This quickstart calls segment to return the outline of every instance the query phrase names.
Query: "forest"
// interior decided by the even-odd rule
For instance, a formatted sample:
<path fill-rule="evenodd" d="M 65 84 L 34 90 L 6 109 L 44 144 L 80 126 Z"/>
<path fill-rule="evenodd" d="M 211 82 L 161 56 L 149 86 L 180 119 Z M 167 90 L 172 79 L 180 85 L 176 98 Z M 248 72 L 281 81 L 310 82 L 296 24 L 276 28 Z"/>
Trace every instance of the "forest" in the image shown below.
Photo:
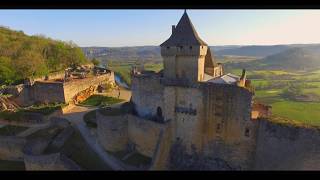
<path fill-rule="evenodd" d="M 0 85 L 4 85 L 15 84 L 20 82 L 27 78 L 43 76 L 53 72 L 61 71 L 68 67 L 87 63 L 88 61 L 83 52 L 74 42 L 65 42 L 49 38 L 42 35 L 36 35 L 28 36 L 22 31 L 18 31 L 12 30 L 6 27 L 0 27 Z"/>

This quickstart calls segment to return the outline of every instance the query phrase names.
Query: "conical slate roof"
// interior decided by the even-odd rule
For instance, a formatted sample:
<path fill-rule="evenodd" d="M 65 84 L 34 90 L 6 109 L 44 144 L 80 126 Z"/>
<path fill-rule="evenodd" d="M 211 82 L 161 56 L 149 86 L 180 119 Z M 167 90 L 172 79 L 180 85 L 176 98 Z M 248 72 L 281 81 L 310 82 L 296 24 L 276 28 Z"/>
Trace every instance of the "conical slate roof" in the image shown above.
<path fill-rule="evenodd" d="M 202 40 L 201 40 L 196 31 L 186 12 L 186 10 L 183 15 L 177 25 L 170 38 L 160 45 L 161 46 L 176 46 L 195 45 L 203 45 L 207 46 L 207 44 Z"/>

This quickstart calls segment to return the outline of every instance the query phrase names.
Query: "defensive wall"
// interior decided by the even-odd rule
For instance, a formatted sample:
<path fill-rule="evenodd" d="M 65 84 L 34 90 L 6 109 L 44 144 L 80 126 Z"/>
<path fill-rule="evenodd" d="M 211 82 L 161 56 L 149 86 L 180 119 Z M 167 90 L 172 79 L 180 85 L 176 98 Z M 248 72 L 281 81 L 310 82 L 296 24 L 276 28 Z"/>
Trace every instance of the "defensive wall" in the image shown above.
<path fill-rule="evenodd" d="M 137 114 L 141 117 L 151 117 L 155 115 L 156 115 L 158 107 L 159 107 L 163 110 L 163 93 L 164 87 L 160 82 L 160 75 L 155 73 L 153 74 L 142 75 L 138 75 L 132 76 L 132 85 L 131 89 L 132 93 L 133 94 L 132 99 L 136 107 Z"/>
<path fill-rule="evenodd" d="M 24 85 L 21 89 L 21 85 L 18 86 L 16 91 L 19 92 L 15 100 L 20 106 L 29 106 L 36 103 L 57 103 L 55 102 L 62 103 L 69 103 L 74 97 L 76 95 L 80 92 L 85 90 L 93 86 L 97 87 L 98 85 L 106 83 L 114 83 L 114 74 L 112 71 L 111 73 L 105 74 L 89 77 L 82 79 L 75 79 L 65 82 L 51 81 L 53 80 L 45 81 L 37 81 L 32 85 Z"/>
<path fill-rule="evenodd" d="M 143 155 L 150 157 L 153 157 L 157 143 L 158 138 L 161 130 L 164 126 L 162 124 L 141 118 L 130 114 L 112 115 L 103 115 L 100 111 L 96 111 L 97 122 L 98 126 L 98 139 L 100 143 L 107 151 L 113 151 L 113 152 L 125 150 L 127 149 L 129 144 L 134 146 L 135 150 L 136 150 Z"/>
<path fill-rule="evenodd" d="M 260 170 L 320 170 L 320 132 L 319 128 L 306 127 L 300 126 L 295 126 L 288 124 L 284 124 L 274 123 L 269 121 L 265 119 L 261 119 L 259 122 L 259 127 L 257 139 L 256 158 L 255 169 Z"/>

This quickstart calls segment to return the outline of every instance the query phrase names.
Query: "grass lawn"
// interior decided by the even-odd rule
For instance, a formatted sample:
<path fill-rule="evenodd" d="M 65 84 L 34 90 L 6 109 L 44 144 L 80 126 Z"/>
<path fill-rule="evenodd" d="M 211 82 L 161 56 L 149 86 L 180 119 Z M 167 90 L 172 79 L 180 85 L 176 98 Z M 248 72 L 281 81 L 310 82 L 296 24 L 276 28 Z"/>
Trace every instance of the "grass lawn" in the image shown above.
<path fill-rule="evenodd" d="M 0 129 L 0 135 L 3 136 L 13 136 L 19 134 L 19 133 L 24 131 L 28 129 L 28 127 L 16 126 L 11 125 L 7 125 L 1 128 Z"/>
<path fill-rule="evenodd" d="M 25 165 L 23 161 L 12 161 L 0 160 L 0 171 L 24 171 L 25 169 Z"/>
<path fill-rule="evenodd" d="M 33 139 L 41 138 L 50 139 L 54 137 L 60 133 L 63 130 L 57 127 L 48 127 L 50 128 L 41 129 L 27 136 L 27 138 L 28 140 Z"/>
<path fill-rule="evenodd" d="M 68 157 L 71 159 L 84 169 L 87 170 L 111 170 L 111 168 L 101 160 L 99 156 L 90 148 L 82 137 L 79 131 L 75 129 L 75 131 L 71 137 L 67 140 L 62 148 L 62 152 Z"/>
<path fill-rule="evenodd" d="M 139 167 L 141 165 L 143 166 L 150 165 L 150 164 L 152 160 L 152 159 L 139 153 L 135 153 L 129 157 L 125 160 L 123 161 L 126 163 L 133 166 Z"/>
<path fill-rule="evenodd" d="M 1 111 L 0 112 L 0 119 L 3 119 L 11 121 L 19 121 L 23 115 L 23 112 L 18 110 L 17 112 Z"/>
<path fill-rule="evenodd" d="M 136 65 L 136 62 L 135 61 L 131 62 L 114 62 L 108 66 L 112 70 L 122 78 L 124 82 L 130 86 L 131 84 L 131 80 L 130 73 L 132 65 Z M 145 63 L 144 66 L 145 70 L 150 70 L 158 72 L 159 71 L 164 68 L 162 63 Z"/>
<path fill-rule="evenodd" d="M 107 151 L 107 152 L 123 162 L 124 163 L 132 166 L 139 167 L 141 165 L 145 166 L 150 164 L 152 160 L 152 159 L 137 152 L 134 153 L 128 156 L 130 157 L 126 158 L 128 159 L 122 160 L 128 153 L 124 151 L 119 151 L 115 152 Z"/>
<path fill-rule="evenodd" d="M 118 103 L 124 101 L 124 100 L 111 97 L 100 95 L 93 95 L 91 96 L 87 99 L 81 103 L 79 104 L 93 106 L 106 105 L 110 105 Z"/>
<path fill-rule="evenodd" d="M 272 103 L 272 114 L 275 115 L 279 116 L 284 117 L 302 122 L 306 124 L 314 125 L 316 126 L 320 126 L 320 103 L 306 102 L 301 102 L 287 101 L 283 100 L 283 101 Z"/>
<path fill-rule="evenodd" d="M 97 128 L 97 124 L 95 123 L 96 117 L 96 110 L 92 111 L 89 112 L 84 115 L 84 122 L 86 123 L 87 127 L 92 128 Z"/>
<path fill-rule="evenodd" d="M 35 105 L 22 109 L 22 111 L 27 112 L 33 112 L 40 113 L 44 115 L 48 115 L 61 108 L 62 107 L 66 106 L 66 104 L 62 103 L 52 103 L 54 104 L 42 105 Z"/>
<path fill-rule="evenodd" d="M 44 115 L 48 115 L 52 113 L 62 107 L 66 106 L 66 104 L 58 103 L 53 103 L 55 104 L 41 105 L 34 105 L 29 107 L 23 108 L 18 109 L 16 112 L 2 111 L 0 111 L 0 118 L 3 119 L 13 121 L 18 121 L 22 119 L 20 118 L 23 118 L 24 113 L 27 112 L 39 113 Z"/>

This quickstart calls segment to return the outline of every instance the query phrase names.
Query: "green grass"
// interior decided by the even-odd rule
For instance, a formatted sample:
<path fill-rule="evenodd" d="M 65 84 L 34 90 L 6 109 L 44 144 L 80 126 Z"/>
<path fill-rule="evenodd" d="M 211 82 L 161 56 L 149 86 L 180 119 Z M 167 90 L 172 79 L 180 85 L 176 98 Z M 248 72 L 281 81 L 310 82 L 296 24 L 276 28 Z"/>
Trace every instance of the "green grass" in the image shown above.
<path fill-rule="evenodd" d="M 85 114 L 83 118 L 85 123 L 86 123 L 87 127 L 92 128 L 97 128 L 97 124 L 95 123 L 96 117 L 96 110 L 92 111 L 91 111 Z"/>
<path fill-rule="evenodd" d="M 109 64 L 109 68 L 112 70 L 123 79 L 124 82 L 130 86 L 131 84 L 131 79 L 130 74 L 131 68 L 132 66 L 137 64 L 136 60 L 131 62 L 114 62 L 111 64 Z M 145 70 L 150 70 L 158 72 L 159 71 L 164 68 L 162 63 L 145 63 L 144 66 Z"/>
<path fill-rule="evenodd" d="M 122 160 L 128 153 L 124 151 L 118 151 L 116 152 L 106 151 L 110 154 L 120 160 L 124 163 L 129 165 L 139 167 L 141 165 L 146 166 L 144 165 L 149 165 L 151 163 L 152 159 L 137 152 L 134 153 L 130 155 L 127 159 L 123 160 Z"/>
<path fill-rule="evenodd" d="M 85 141 L 78 130 L 75 130 L 75 131 L 72 136 L 68 139 L 62 148 L 62 152 L 68 157 L 71 159 L 84 169 L 87 170 L 111 170 L 111 168 L 106 164 L 100 158 L 89 146 Z"/>
<path fill-rule="evenodd" d="M 114 98 L 115 97 L 111 97 L 100 95 L 93 95 L 91 96 L 87 99 L 81 103 L 82 105 L 95 106 L 106 105 L 110 105 L 118 103 L 123 101 L 125 100 Z"/>
<path fill-rule="evenodd" d="M 17 121 L 21 120 L 24 114 L 22 111 L 13 112 L 5 111 L 0 111 L 0 119 L 2 119 L 12 121 Z"/>
<path fill-rule="evenodd" d="M 0 135 L 3 136 L 13 136 L 19 134 L 19 133 L 24 131 L 28 129 L 28 127 L 16 126 L 11 125 L 7 125 L 5 126 L 0 128 Z"/>
<path fill-rule="evenodd" d="M 129 157 L 125 160 L 123 161 L 126 163 L 133 166 L 139 167 L 141 165 L 146 166 L 144 165 L 149 165 L 151 163 L 152 159 L 139 153 L 135 153 Z"/>
<path fill-rule="evenodd" d="M 44 115 L 48 115 L 54 112 L 62 107 L 66 106 L 66 104 L 58 103 L 52 103 L 54 104 L 42 105 L 33 105 L 25 108 L 21 108 L 16 111 L 17 112 L 4 111 L 0 111 L 0 118 L 3 119 L 11 121 L 18 121 L 22 119 L 23 119 L 24 113 L 28 112 L 39 113 Z"/>
<path fill-rule="evenodd" d="M 54 137 L 60 133 L 63 130 L 57 127 L 53 126 L 54 127 L 44 128 L 46 129 L 41 129 L 27 136 L 27 138 L 28 140 L 33 139 L 42 138 L 46 139 L 50 139 Z"/>
<path fill-rule="evenodd" d="M 0 171 L 24 171 L 25 169 L 25 165 L 23 161 L 12 161 L 0 160 Z"/>
<path fill-rule="evenodd" d="M 304 83 L 305 85 L 303 90 L 303 94 L 308 94 L 312 93 L 320 96 L 320 70 L 309 72 L 288 72 L 278 70 L 280 71 L 251 71 L 252 75 L 262 75 L 263 79 L 259 78 L 252 80 L 252 84 L 257 87 L 258 86 L 266 86 L 268 88 L 262 90 L 255 90 L 255 100 L 272 106 L 272 114 L 274 115 L 273 119 L 277 119 L 277 121 L 280 121 L 293 124 L 300 124 L 315 126 L 320 126 L 320 102 L 299 102 L 282 98 L 280 95 L 282 91 L 285 87 L 276 89 L 272 88 L 268 89 L 269 85 L 273 85 L 276 83 L 289 81 L 297 83 Z M 283 79 L 284 75 L 288 75 L 288 79 Z M 236 71 L 240 71 L 238 68 Z"/>
<path fill-rule="evenodd" d="M 27 108 L 22 109 L 22 111 L 27 112 L 31 112 L 40 113 L 44 115 L 48 115 L 61 108 L 66 106 L 66 104 L 62 103 L 51 103 L 53 104 L 41 105 L 34 105 Z"/>
<path fill-rule="evenodd" d="M 109 116 L 117 116 L 123 114 L 125 114 L 124 110 L 123 110 L 120 108 L 112 108 L 110 109 L 102 108 L 98 110 L 100 111 L 99 112 L 104 115 Z"/>
<path fill-rule="evenodd" d="M 283 100 L 283 101 L 272 103 L 272 114 L 277 116 L 284 117 L 291 119 L 296 120 L 303 123 L 318 126 L 320 126 L 320 103 L 306 102 L 301 102 L 287 101 Z"/>
<path fill-rule="evenodd" d="M 120 160 L 128 153 L 125 151 L 115 151 L 117 152 L 109 151 L 105 151 L 108 153 Z"/>

